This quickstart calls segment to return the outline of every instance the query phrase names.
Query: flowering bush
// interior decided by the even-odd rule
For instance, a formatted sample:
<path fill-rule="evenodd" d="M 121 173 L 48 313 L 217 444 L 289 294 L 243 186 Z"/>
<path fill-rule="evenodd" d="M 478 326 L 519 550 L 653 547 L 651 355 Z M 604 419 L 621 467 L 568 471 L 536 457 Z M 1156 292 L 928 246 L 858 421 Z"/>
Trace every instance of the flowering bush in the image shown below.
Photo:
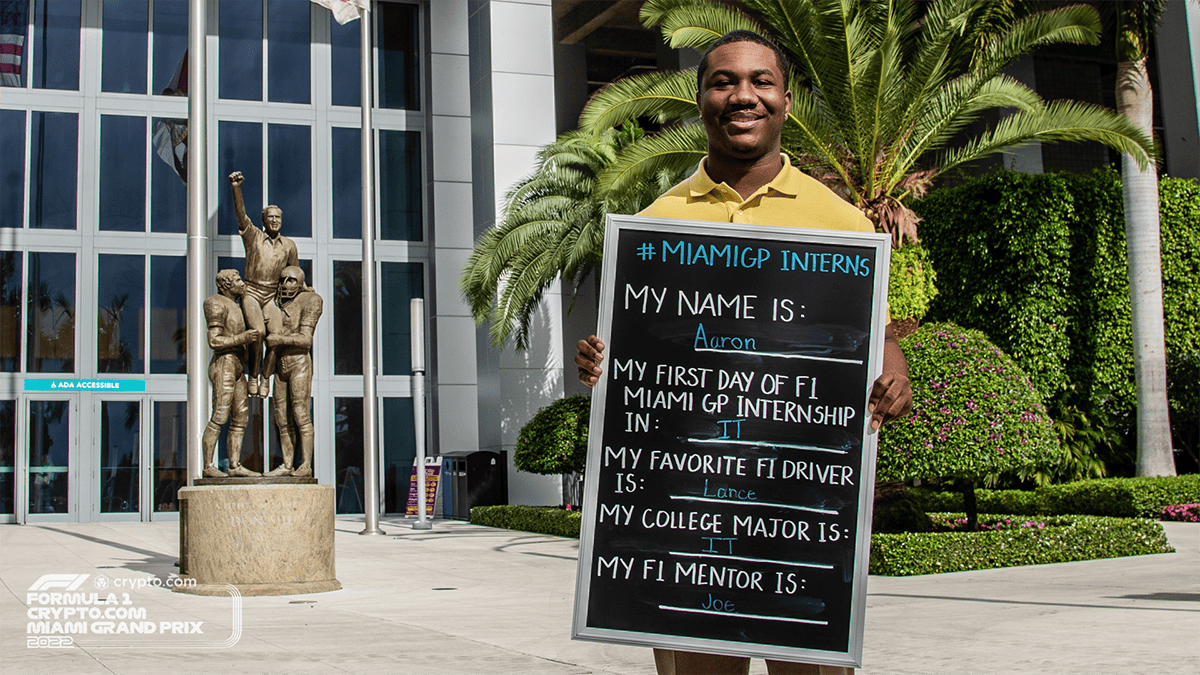
<path fill-rule="evenodd" d="M 514 449 L 513 463 L 519 470 L 531 473 L 549 475 L 583 471 L 586 461 L 590 399 L 582 395 L 574 395 L 559 400 L 539 410 L 521 430 Z"/>
<path fill-rule="evenodd" d="M 1194 503 L 1190 504 L 1182 504 L 1170 505 L 1163 508 L 1160 516 L 1160 520 L 1171 521 L 1194 522 L 1200 522 L 1200 503 Z"/>
<path fill-rule="evenodd" d="M 913 415 L 887 425 L 879 435 L 878 480 L 907 480 L 917 478 L 959 478 L 976 482 L 990 475 L 1024 466 L 1042 464 L 1056 459 L 1061 450 L 1039 395 L 1020 367 L 979 332 L 948 323 L 927 324 L 900 342 L 909 362 L 913 396 Z"/>
<path fill-rule="evenodd" d="M 1028 528 L 1045 529 L 1046 525 L 1045 521 L 1019 520 L 1007 519 L 978 523 L 978 531 L 1020 530 Z M 933 532 L 946 532 L 969 531 L 967 518 L 945 518 L 933 519 Z"/>

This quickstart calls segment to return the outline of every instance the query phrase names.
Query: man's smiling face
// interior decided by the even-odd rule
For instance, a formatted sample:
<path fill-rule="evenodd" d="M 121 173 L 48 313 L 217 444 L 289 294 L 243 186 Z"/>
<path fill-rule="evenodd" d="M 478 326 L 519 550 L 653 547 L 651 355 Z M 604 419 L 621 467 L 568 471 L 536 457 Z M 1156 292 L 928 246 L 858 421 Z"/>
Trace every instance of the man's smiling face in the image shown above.
<path fill-rule="evenodd" d="M 780 152 L 780 134 L 792 101 L 792 96 L 773 50 L 755 42 L 743 41 L 723 44 L 709 54 L 708 63 L 697 98 L 701 118 L 707 133 L 709 154 L 720 159 L 749 161 Z"/>

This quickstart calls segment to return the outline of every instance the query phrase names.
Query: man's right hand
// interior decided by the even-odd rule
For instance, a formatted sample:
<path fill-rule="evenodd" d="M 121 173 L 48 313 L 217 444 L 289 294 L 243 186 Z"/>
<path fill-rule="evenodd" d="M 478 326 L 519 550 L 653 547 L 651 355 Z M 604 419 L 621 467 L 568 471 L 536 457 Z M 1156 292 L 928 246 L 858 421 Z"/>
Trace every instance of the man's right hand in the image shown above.
<path fill-rule="evenodd" d="M 251 329 L 241 333 L 242 344 L 247 344 L 258 341 L 260 339 L 261 333 L 256 329 Z"/>
<path fill-rule="evenodd" d="M 230 184 L 234 187 L 238 187 L 242 184 L 244 179 L 242 173 L 239 171 L 235 171 L 229 175 L 229 180 Z"/>
<path fill-rule="evenodd" d="M 578 340 L 577 345 L 577 354 L 575 358 L 579 380 L 588 387 L 595 385 L 603 371 L 599 365 L 603 359 L 604 345 L 596 335 L 591 335 L 585 340 Z"/>

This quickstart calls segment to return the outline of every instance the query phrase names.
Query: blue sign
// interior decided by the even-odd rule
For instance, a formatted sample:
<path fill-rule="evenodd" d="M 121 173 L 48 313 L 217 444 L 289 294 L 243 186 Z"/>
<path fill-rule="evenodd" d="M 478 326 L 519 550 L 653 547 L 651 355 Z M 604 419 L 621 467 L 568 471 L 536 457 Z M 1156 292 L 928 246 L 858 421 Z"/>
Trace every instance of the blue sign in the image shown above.
<path fill-rule="evenodd" d="M 146 388 L 146 381 L 137 379 L 87 380 L 75 380 L 44 378 L 28 378 L 24 380 L 24 391 L 87 391 L 110 392 L 144 392 Z"/>

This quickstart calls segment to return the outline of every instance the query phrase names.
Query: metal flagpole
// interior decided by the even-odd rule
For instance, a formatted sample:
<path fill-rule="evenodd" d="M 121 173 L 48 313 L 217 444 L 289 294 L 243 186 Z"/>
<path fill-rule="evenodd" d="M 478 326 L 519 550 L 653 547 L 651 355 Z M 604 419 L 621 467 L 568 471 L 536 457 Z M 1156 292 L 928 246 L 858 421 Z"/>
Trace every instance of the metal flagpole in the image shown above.
<path fill-rule="evenodd" d="M 202 475 L 202 438 L 208 415 L 208 396 L 206 360 L 207 353 L 206 328 L 202 304 L 206 295 L 209 251 L 207 183 L 206 68 L 207 0 L 189 0 L 188 95 L 189 99 L 187 141 L 188 154 L 187 185 L 188 192 L 187 221 L 187 303 L 186 307 L 187 325 L 187 410 L 188 486 Z"/>
<path fill-rule="evenodd" d="M 427 520 L 426 513 L 427 504 L 426 495 L 426 445 L 425 441 L 424 380 L 424 299 L 414 297 L 410 302 L 411 368 L 413 372 L 412 381 L 412 390 L 414 421 L 414 435 L 417 469 L 417 503 L 418 521 L 412 524 L 413 529 L 427 530 L 432 528 L 432 524 Z"/>
<path fill-rule="evenodd" d="M 373 103 L 372 46 L 371 32 L 373 8 L 365 8 L 360 19 L 361 90 L 362 224 L 362 246 L 363 256 L 361 272 L 362 293 L 364 398 L 363 403 L 363 466 L 365 529 L 359 533 L 365 535 L 385 534 L 378 526 L 379 493 L 377 396 L 376 307 L 374 184 L 372 109 Z"/>

